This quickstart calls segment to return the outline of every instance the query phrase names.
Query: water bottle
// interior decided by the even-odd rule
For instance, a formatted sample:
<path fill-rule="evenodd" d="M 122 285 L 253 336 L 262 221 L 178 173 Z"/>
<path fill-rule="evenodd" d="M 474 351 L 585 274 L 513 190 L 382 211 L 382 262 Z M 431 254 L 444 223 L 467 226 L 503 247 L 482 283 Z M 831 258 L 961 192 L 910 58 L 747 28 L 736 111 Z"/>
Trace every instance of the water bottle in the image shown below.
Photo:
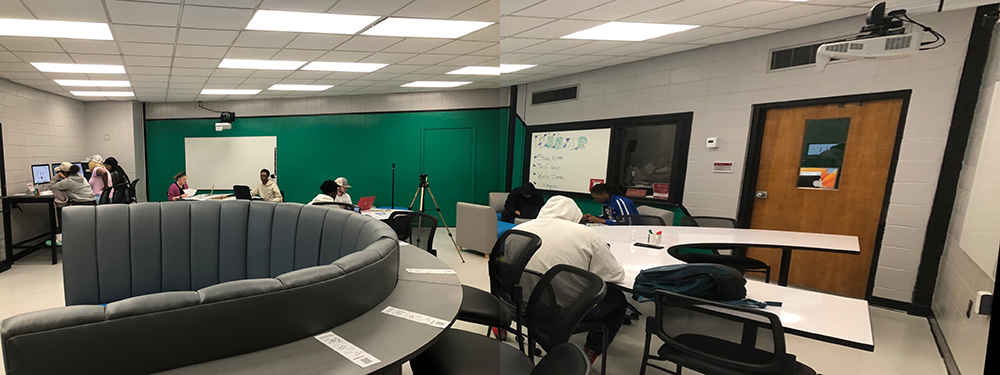
<path fill-rule="evenodd" d="M 631 235 L 631 242 L 635 243 L 637 239 L 637 234 L 636 230 L 632 230 Z"/>

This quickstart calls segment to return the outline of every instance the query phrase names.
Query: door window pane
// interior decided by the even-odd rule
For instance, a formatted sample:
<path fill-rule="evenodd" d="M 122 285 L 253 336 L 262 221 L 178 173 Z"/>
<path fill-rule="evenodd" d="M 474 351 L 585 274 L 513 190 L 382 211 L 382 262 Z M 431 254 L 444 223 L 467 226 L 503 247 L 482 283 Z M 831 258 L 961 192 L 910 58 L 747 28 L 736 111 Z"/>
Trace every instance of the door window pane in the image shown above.
<path fill-rule="evenodd" d="M 830 190 L 839 188 L 839 184 L 850 121 L 850 118 L 837 118 L 835 119 L 812 119 L 806 121 L 797 186 L 801 188 L 824 189 Z"/>
<path fill-rule="evenodd" d="M 622 184 L 625 189 L 635 189 L 633 196 L 653 195 L 654 184 L 670 184 L 672 175 L 675 140 L 677 126 L 673 124 L 667 125 L 652 125 L 624 127 L 618 130 L 618 138 L 622 146 L 618 148 L 622 153 L 619 160 L 622 160 L 621 168 Z"/>

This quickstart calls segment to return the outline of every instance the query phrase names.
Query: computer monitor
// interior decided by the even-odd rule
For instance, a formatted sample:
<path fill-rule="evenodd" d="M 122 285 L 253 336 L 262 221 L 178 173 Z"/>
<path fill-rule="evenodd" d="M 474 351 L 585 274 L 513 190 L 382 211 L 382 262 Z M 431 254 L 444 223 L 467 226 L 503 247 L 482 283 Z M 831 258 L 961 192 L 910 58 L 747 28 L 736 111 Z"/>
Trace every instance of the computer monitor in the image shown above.
<path fill-rule="evenodd" d="M 51 175 L 54 176 L 58 173 L 55 169 L 61 165 L 61 163 L 54 163 L 52 164 L 51 165 Z M 82 162 L 73 162 L 70 164 L 77 165 L 80 169 L 81 170 L 77 173 L 82 176 L 84 175 L 84 171 Z"/>
<path fill-rule="evenodd" d="M 51 182 L 51 173 L 50 166 L 46 164 L 41 164 L 39 165 L 32 165 L 31 167 L 33 178 L 33 184 L 47 184 Z"/>
<path fill-rule="evenodd" d="M 74 165 L 78 166 L 79 170 L 78 175 L 79 173 L 82 177 L 84 174 L 85 170 L 82 162 L 73 162 Z"/>

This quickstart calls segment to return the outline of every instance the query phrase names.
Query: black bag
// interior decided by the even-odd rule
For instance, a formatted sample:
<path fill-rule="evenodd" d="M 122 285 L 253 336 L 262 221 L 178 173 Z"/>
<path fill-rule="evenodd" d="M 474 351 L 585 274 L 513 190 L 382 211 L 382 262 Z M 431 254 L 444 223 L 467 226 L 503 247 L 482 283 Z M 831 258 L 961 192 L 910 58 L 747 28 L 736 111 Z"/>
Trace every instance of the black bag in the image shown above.
<path fill-rule="evenodd" d="M 643 302 L 653 299 L 655 290 L 659 289 L 703 299 L 718 301 L 735 301 L 744 300 L 747 294 L 745 277 L 736 269 L 724 265 L 704 263 L 685 264 L 662 266 L 643 270 L 636 278 L 633 287 L 633 298 L 638 301 Z"/>

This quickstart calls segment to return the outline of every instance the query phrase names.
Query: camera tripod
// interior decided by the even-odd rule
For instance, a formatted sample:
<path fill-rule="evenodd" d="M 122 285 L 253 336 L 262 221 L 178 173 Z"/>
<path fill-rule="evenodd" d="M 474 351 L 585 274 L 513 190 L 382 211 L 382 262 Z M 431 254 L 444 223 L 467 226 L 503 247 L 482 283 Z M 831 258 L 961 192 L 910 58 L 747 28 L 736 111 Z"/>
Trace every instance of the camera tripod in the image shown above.
<path fill-rule="evenodd" d="M 427 181 L 428 174 L 420 174 L 420 182 L 408 209 L 412 211 L 419 195 L 419 212 L 423 213 L 425 210 L 425 192 L 429 195 L 440 219 L 451 241 L 455 246 L 459 256 L 463 263 L 465 263 L 464 258 L 461 253 L 462 249 L 457 243 L 449 228 L 447 223 L 444 218 Z M 416 244 L 419 248 L 420 236 L 420 230 L 418 228 L 416 241 Z M 418 227 L 420 229 L 422 218 L 418 217 Z"/>

